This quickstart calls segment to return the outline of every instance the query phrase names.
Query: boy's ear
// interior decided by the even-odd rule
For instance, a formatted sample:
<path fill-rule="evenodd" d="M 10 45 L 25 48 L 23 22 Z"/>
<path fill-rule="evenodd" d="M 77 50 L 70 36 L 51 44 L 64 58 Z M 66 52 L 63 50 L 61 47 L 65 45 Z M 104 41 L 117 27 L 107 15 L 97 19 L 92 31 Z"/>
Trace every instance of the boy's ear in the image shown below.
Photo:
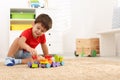
<path fill-rule="evenodd" d="M 35 25 L 34 20 L 32 23 L 32 27 Z"/>

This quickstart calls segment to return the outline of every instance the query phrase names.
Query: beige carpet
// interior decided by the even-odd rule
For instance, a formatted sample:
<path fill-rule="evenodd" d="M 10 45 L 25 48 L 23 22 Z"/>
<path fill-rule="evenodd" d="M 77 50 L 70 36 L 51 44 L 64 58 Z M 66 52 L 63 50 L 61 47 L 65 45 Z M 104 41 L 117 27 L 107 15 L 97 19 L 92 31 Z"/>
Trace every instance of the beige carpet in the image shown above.
<path fill-rule="evenodd" d="M 120 61 L 104 60 L 106 59 L 88 57 L 80 58 L 81 57 L 77 58 L 67 59 L 64 60 L 65 64 L 66 65 L 54 68 L 38 68 L 32 69 L 27 67 L 27 65 L 18 65 L 11 67 L 4 66 L 4 64 L 2 63 L 0 63 L 0 80 L 120 80 Z"/>

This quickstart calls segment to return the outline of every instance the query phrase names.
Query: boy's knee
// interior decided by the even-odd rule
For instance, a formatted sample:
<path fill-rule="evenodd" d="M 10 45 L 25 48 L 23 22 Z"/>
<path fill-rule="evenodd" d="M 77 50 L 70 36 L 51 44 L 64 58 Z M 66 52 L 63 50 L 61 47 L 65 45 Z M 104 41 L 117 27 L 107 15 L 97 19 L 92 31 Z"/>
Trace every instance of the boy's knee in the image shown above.
<path fill-rule="evenodd" d="M 19 43 L 20 45 L 19 40 L 20 38 L 16 38 L 14 41 L 20 48 Z"/>

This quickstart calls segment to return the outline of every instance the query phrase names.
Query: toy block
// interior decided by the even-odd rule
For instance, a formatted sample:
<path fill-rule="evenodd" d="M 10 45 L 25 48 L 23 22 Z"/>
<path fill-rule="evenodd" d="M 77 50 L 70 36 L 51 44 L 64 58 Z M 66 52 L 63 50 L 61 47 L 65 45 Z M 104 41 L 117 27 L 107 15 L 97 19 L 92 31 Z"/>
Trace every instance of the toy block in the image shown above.
<path fill-rule="evenodd" d="M 46 59 L 51 59 L 53 57 L 50 55 L 45 56 Z"/>
<path fill-rule="evenodd" d="M 39 67 L 38 64 L 33 63 L 32 66 L 32 68 L 38 68 Z"/>
<path fill-rule="evenodd" d="M 54 55 L 55 61 L 55 62 L 59 62 L 59 56 L 58 55 Z"/>
<path fill-rule="evenodd" d="M 46 64 L 49 63 L 48 60 L 49 59 L 44 59 L 40 60 L 41 65 L 42 64 Z"/>
<path fill-rule="evenodd" d="M 34 61 L 35 60 L 37 59 L 37 55 L 33 55 L 32 57 Z"/>
<path fill-rule="evenodd" d="M 59 58 L 60 63 L 61 62 L 63 61 L 63 57 L 61 55 Z"/>
<path fill-rule="evenodd" d="M 54 60 L 50 59 L 48 61 L 51 65 L 53 61 Z"/>

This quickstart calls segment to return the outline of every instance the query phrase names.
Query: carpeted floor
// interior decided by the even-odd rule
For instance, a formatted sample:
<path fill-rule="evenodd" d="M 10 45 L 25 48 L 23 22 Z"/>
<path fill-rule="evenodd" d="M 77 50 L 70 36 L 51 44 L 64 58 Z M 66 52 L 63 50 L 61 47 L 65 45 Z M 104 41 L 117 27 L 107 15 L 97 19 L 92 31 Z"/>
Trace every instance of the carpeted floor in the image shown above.
<path fill-rule="evenodd" d="M 4 64 L 2 63 L 0 63 L 0 80 L 120 80 L 120 61 L 116 61 L 108 60 L 98 58 L 86 57 L 82 57 L 84 58 L 78 57 L 80 58 L 74 58 L 66 59 L 64 60 L 65 64 L 66 65 L 54 68 L 38 68 L 32 69 L 27 67 L 27 65 L 18 65 L 11 67 L 4 66 Z"/>

